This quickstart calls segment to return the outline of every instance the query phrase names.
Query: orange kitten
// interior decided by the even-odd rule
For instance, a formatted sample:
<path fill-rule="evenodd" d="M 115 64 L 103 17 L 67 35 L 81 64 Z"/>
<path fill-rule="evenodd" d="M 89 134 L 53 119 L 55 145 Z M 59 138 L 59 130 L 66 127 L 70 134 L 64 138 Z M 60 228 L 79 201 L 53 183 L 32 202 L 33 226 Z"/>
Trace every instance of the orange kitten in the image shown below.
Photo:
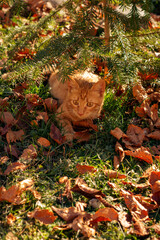
<path fill-rule="evenodd" d="M 102 108 L 104 98 L 105 86 L 105 81 L 96 75 L 91 73 L 87 71 L 79 73 L 76 73 L 70 76 L 68 80 L 63 83 L 60 81 L 60 77 L 58 71 L 52 73 L 49 79 L 50 89 L 51 87 L 51 93 L 54 97 L 58 99 L 60 105 L 57 111 L 57 118 L 64 129 L 64 133 L 68 141 L 73 141 L 74 131 L 72 126 L 72 122 L 86 120 L 93 120 L 99 116 Z"/>

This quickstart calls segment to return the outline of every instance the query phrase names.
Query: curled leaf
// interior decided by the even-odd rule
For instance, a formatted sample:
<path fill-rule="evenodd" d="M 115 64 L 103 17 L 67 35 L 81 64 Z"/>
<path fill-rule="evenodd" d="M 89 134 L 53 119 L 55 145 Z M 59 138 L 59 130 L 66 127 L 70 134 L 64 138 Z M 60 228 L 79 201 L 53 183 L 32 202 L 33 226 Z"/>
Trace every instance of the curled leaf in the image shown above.
<path fill-rule="evenodd" d="M 50 144 L 49 140 L 45 139 L 47 138 L 40 137 L 37 141 L 37 143 L 41 145 L 41 146 L 48 147 L 50 146 Z"/>

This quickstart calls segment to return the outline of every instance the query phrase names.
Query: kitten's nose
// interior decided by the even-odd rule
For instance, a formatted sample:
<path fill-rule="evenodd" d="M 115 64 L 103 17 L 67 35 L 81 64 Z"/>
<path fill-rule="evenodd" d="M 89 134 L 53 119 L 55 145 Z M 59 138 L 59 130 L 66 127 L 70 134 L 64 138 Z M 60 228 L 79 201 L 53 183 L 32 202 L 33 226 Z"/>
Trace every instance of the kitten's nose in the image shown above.
<path fill-rule="evenodd" d="M 80 116 L 84 115 L 82 114 L 84 113 L 79 113 Z"/>

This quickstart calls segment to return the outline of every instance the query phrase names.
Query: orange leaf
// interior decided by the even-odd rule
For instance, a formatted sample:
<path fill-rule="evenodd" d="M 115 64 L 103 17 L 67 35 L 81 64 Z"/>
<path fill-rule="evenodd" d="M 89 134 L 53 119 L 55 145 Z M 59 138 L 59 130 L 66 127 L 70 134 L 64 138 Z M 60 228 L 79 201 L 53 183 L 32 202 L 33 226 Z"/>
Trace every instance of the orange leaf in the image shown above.
<path fill-rule="evenodd" d="M 102 195 L 100 196 L 105 197 L 105 194 L 104 194 L 99 190 L 88 187 L 88 186 L 84 180 L 80 178 L 77 178 L 75 182 L 75 186 L 71 189 L 71 191 L 79 193 L 83 195 L 88 198 L 94 198 L 96 194 L 97 195 Z"/>
<path fill-rule="evenodd" d="M 50 144 L 49 140 L 45 139 L 47 138 L 40 137 L 37 141 L 37 143 L 41 145 L 41 146 L 48 147 L 50 146 Z"/>
<path fill-rule="evenodd" d="M 53 206 L 52 205 L 52 210 L 58 214 L 62 219 L 68 222 L 73 221 L 73 219 L 74 219 L 79 215 L 83 212 L 79 211 L 76 207 L 72 207 L 61 209 L 63 208 L 57 208 Z"/>
<path fill-rule="evenodd" d="M 0 157 L 0 164 L 2 164 L 8 161 L 9 160 L 8 156 L 2 156 L 4 157 Z"/>
<path fill-rule="evenodd" d="M 108 178 L 117 178 L 122 179 L 126 178 L 126 175 L 120 173 L 116 171 L 112 170 L 108 169 L 110 170 L 103 170 L 105 174 Z"/>
<path fill-rule="evenodd" d="M 8 134 L 7 132 L 6 137 L 8 143 L 12 142 L 21 141 L 22 139 L 23 134 L 24 136 L 24 131 L 22 130 L 16 131 L 8 130 Z"/>
<path fill-rule="evenodd" d="M 137 99 L 139 103 L 143 102 L 144 100 L 148 98 L 148 95 L 143 87 L 140 83 L 137 83 L 137 84 L 133 86 L 133 95 L 136 99 L 136 101 Z"/>
<path fill-rule="evenodd" d="M 30 218 L 34 218 L 38 220 L 44 224 L 46 225 L 48 224 L 52 224 L 55 220 L 57 217 L 58 216 L 54 216 L 53 212 L 51 212 L 47 209 L 42 209 L 36 208 L 34 211 L 30 212 L 28 212 L 27 216 Z"/>
<path fill-rule="evenodd" d="M 85 131 L 75 132 L 74 137 L 74 139 L 78 139 L 77 142 L 79 143 L 85 141 L 85 142 L 90 140 L 92 134 L 88 131 L 90 130 L 83 130 Z"/>
<path fill-rule="evenodd" d="M 11 163 L 7 168 L 4 173 L 4 175 L 8 175 L 12 172 L 18 170 L 24 170 L 28 167 L 22 163 L 18 162 L 13 162 L 15 163 Z"/>
<path fill-rule="evenodd" d="M 140 148 L 138 148 L 134 151 L 125 150 L 125 152 L 124 150 L 125 154 L 139 159 L 142 160 L 146 161 L 147 163 L 152 164 L 153 162 L 152 156 L 150 152 L 144 147 L 143 146 Z"/>
<path fill-rule="evenodd" d="M 117 159 L 121 162 L 122 162 L 125 156 L 125 153 L 120 143 L 118 142 L 116 142 L 115 149 L 116 152 L 119 153 L 119 159 Z"/>
<path fill-rule="evenodd" d="M 16 219 L 16 218 L 11 212 L 7 217 L 7 224 L 12 225 Z"/>
<path fill-rule="evenodd" d="M 116 127 L 115 129 L 110 131 L 111 136 L 112 135 L 119 140 L 121 139 L 124 134 L 122 130 L 120 128 Z"/>
<path fill-rule="evenodd" d="M 104 208 L 100 209 L 97 211 L 95 213 L 92 217 L 93 221 L 92 219 L 92 224 L 94 224 L 101 221 L 111 221 L 115 220 L 118 221 L 118 214 L 116 210 L 112 208 Z"/>
<path fill-rule="evenodd" d="M 157 131 L 151 132 L 151 133 L 146 136 L 148 137 L 156 140 L 160 140 L 160 130 L 155 130 Z"/>
<path fill-rule="evenodd" d="M 91 120 L 84 120 L 82 121 L 78 121 L 72 122 L 74 126 L 88 128 L 90 128 L 96 131 L 98 131 L 98 129 L 97 125 L 93 124 L 93 121 Z"/>
<path fill-rule="evenodd" d="M 45 123 L 47 123 L 49 117 L 48 116 L 47 112 L 43 112 L 37 111 L 38 116 L 35 118 L 39 121 L 40 120 L 44 120 Z"/>
<path fill-rule="evenodd" d="M 83 174 L 87 172 L 95 172 L 98 170 L 96 169 L 92 166 L 84 165 L 77 164 L 76 167 L 79 173 Z"/>

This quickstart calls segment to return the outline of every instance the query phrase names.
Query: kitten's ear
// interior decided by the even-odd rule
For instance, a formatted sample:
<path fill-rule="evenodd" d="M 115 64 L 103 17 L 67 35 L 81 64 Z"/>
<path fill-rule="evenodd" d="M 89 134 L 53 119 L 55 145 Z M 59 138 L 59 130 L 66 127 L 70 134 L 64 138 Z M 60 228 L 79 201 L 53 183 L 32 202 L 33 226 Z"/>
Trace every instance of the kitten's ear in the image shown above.
<path fill-rule="evenodd" d="M 99 93 L 101 97 L 102 97 L 104 93 L 105 89 L 105 80 L 102 79 L 100 80 L 96 83 L 93 85 L 91 89 L 94 91 L 100 92 Z"/>
<path fill-rule="evenodd" d="M 67 80 L 68 88 L 68 89 L 70 92 L 74 89 L 80 88 L 79 87 L 79 86 L 77 82 L 71 77 L 69 75 L 69 79 Z"/>

